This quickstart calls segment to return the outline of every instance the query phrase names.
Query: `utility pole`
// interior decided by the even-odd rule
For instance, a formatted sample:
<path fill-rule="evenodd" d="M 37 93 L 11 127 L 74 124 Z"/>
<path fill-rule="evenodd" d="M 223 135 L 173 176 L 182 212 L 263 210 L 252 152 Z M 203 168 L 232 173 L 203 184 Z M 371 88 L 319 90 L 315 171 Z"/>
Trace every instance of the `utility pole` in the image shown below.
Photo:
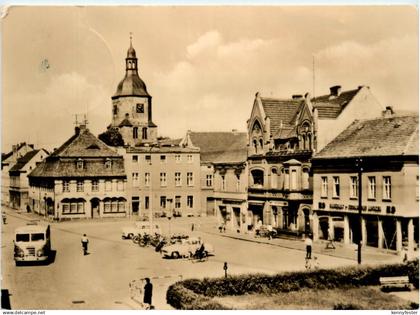
<path fill-rule="evenodd" d="M 362 258 L 362 252 L 361 254 L 362 246 L 362 237 L 363 233 L 362 230 L 363 229 L 362 224 L 362 176 L 363 168 L 362 164 L 363 162 L 362 158 L 356 158 L 356 166 L 358 173 L 358 221 L 359 225 L 358 242 L 358 264 L 361 264 Z"/>

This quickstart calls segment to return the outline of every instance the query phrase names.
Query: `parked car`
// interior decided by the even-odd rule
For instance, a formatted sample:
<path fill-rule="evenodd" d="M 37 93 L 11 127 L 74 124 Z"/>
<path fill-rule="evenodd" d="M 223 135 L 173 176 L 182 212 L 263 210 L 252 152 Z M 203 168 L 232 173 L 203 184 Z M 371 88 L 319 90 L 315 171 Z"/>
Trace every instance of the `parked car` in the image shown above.
<path fill-rule="evenodd" d="M 181 242 L 170 245 L 164 246 L 161 251 L 163 257 L 172 258 L 189 257 L 196 252 L 197 249 L 200 248 L 202 241 L 198 238 L 190 238 L 186 239 L 181 239 Z M 212 245 L 208 243 L 204 242 L 205 253 L 207 257 L 209 255 L 214 255 L 214 249 Z"/>
<path fill-rule="evenodd" d="M 125 239 L 130 239 L 135 235 L 142 235 L 146 234 L 153 235 L 157 234 L 162 235 L 161 230 L 159 225 L 155 223 L 153 223 L 142 221 L 137 221 L 131 226 L 127 226 L 122 228 L 122 238 Z"/>

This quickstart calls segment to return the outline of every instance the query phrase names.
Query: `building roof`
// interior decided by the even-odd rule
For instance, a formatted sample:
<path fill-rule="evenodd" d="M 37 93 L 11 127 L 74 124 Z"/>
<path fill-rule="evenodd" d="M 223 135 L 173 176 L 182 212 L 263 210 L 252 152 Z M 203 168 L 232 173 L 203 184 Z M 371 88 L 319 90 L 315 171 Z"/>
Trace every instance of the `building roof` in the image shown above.
<path fill-rule="evenodd" d="M 126 118 L 122 120 L 118 127 L 132 127 L 133 125 L 128 118 Z"/>
<path fill-rule="evenodd" d="M 418 115 L 384 118 L 380 118 L 365 120 L 356 120 L 315 156 L 314 159 L 358 157 L 379 156 L 418 155 L 419 146 L 418 145 Z"/>
<path fill-rule="evenodd" d="M 22 157 L 18 159 L 15 165 L 11 168 L 9 172 L 13 172 L 20 171 L 36 154 L 42 150 L 34 150 L 27 153 Z M 47 155 L 48 153 L 48 152 L 44 150 Z"/>
<path fill-rule="evenodd" d="M 322 119 L 326 119 L 337 118 L 344 109 L 350 102 L 359 91 L 361 87 L 354 90 L 345 91 L 341 92 L 338 96 L 334 96 L 330 94 L 316 97 L 311 99 L 312 104 L 314 108 L 318 109 L 318 118 Z"/>
<path fill-rule="evenodd" d="M 56 157 L 73 157 L 77 158 L 82 157 L 115 157 L 119 156 L 117 153 L 100 140 L 93 135 L 86 127 L 82 127 L 79 132 L 77 132 L 70 138 L 61 146 L 50 155 Z"/>
<path fill-rule="evenodd" d="M 294 119 L 304 100 L 300 99 L 282 99 L 261 97 L 261 102 L 265 113 L 270 119 L 270 131 L 273 136 L 282 132 L 281 129 L 286 129 L 291 130 L 294 126 Z"/>
<path fill-rule="evenodd" d="M 125 177 L 124 164 L 123 157 L 115 152 L 92 134 L 87 128 L 81 127 L 80 129 L 76 129 L 76 133 L 42 162 L 28 175 L 29 177 L 54 178 L 71 178 L 102 177 Z M 79 160 L 83 160 L 83 167 L 78 169 L 77 164 Z M 106 169 L 105 164 L 110 159 L 112 166 Z"/>
<path fill-rule="evenodd" d="M 247 157 L 247 133 L 241 132 L 189 132 L 188 134 L 193 146 L 200 148 L 201 154 L 201 161 L 206 162 L 219 163 L 224 162 L 229 163 L 246 161 Z"/>
<path fill-rule="evenodd" d="M 32 144 L 26 144 L 26 142 L 21 142 L 23 143 L 19 143 L 16 147 L 16 150 L 17 152 L 23 147 L 26 145 L 28 145 L 30 148 L 34 149 L 34 145 Z M 12 156 L 14 151 L 13 150 L 7 153 L 2 153 L 2 162 L 3 162 L 7 159 Z"/>

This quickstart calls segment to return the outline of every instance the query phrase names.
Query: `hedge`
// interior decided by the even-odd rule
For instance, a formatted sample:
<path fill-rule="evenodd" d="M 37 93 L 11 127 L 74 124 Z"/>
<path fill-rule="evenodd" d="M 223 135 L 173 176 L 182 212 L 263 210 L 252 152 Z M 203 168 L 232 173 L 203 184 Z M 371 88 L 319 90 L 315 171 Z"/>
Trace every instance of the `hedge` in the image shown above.
<path fill-rule="evenodd" d="M 226 278 L 218 278 L 190 279 L 178 282 L 168 288 L 167 295 L 167 303 L 178 309 L 224 309 L 224 307 L 218 303 L 211 301 L 211 298 L 233 295 L 240 295 L 256 293 L 274 294 L 280 292 L 285 292 L 296 291 L 302 288 L 327 289 L 331 289 L 343 287 L 355 287 L 371 285 L 379 285 L 379 278 L 385 276 L 397 276 L 408 275 L 412 284 L 417 288 L 419 287 L 419 259 L 406 264 L 384 265 L 379 266 L 345 267 L 334 269 L 322 269 L 313 271 L 291 272 L 287 272 L 274 275 L 256 274 L 233 276 Z"/>

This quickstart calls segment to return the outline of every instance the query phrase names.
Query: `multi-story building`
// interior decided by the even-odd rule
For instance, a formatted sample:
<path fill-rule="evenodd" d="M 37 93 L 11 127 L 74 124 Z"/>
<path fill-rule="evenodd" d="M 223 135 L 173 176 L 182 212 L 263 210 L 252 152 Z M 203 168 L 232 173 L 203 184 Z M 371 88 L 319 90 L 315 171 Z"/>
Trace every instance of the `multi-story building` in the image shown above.
<path fill-rule="evenodd" d="M 234 130 L 231 132 L 195 132 L 189 131 L 181 143 L 182 146 L 188 147 L 199 148 L 201 160 L 201 175 L 202 209 L 206 209 L 207 215 L 216 215 L 220 223 L 224 223 L 228 229 L 237 230 L 245 232 L 250 222 L 247 209 L 247 198 L 248 174 L 246 161 L 247 155 L 247 134 Z"/>
<path fill-rule="evenodd" d="M 170 216 L 174 215 L 187 216 L 192 216 L 201 215 L 200 174 L 200 150 L 195 148 L 185 148 L 177 145 L 167 146 L 146 146 L 130 147 L 119 150 L 124 156 L 128 183 L 127 192 L 128 199 L 131 200 L 131 212 L 133 215 L 140 214 L 159 216 Z"/>
<path fill-rule="evenodd" d="M 419 221 L 418 204 L 419 195 L 418 150 L 418 114 L 409 116 L 395 116 L 364 120 L 356 120 L 315 156 L 312 161 L 312 169 L 314 176 L 313 219 L 313 230 L 314 238 L 339 240 L 345 243 L 357 243 L 361 233 L 363 244 L 383 248 L 398 250 L 405 244 L 411 249 L 418 247 L 418 225 Z M 358 213 L 359 198 L 361 198 L 362 208 L 361 219 Z M 361 172 L 361 197 L 359 193 L 359 172 Z"/>
<path fill-rule="evenodd" d="M 330 94 L 321 96 L 311 99 L 309 95 L 295 95 L 290 99 L 266 98 L 256 94 L 250 118 L 248 122 L 248 159 L 249 175 L 248 203 L 253 217 L 252 221 L 254 226 L 260 220 L 265 224 L 270 224 L 285 232 L 309 232 L 311 228 L 312 186 L 311 157 L 314 153 L 347 126 L 354 118 L 360 115 L 367 118 L 381 115 L 383 109 L 370 92 L 369 88 L 362 86 L 354 90 L 342 92 L 340 86 L 330 87 Z"/>
<path fill-rule="evenodd" d="M 19 144 L 12 146 L 12 150 L 8 153 L 2 154 L 1 168 L 2 172 L 1 183 L 1 203 L 5 205 L 10 205 L 10 193 L 9 195 L 10 183 L 9 170 L 15 165 L 18 159 L 22 157 L 27 153 L 34 150 L 34 144 L 27 144 L 24 142 Z"/>
<path fill-rule="evenodd" d="M 39 163 L 50 153 L 44 149 L 30 151 L 22 157 L 18 159 L 15 165 L 9 170 L 10 184 L 9 192 L 10 194 L 10 207 L 14 209 L 22 210 L 26 209 L 29 204 L 29 199 L 28 195 L 29 189 L 29 181 L 27 176 L 36 166 Z"/>
<path fill-rule="evenodd" d="M 28 176 L 30 185 L 29 194 L 29 204 L 34 212 L 44 216 L 48 216 L 58 220 L 77 218 L 118 217 L 129 215 L 126 196 L 126 178 L 123 157 L 118 154 L 95 137 L 86 127 L 85 123 L 75 128 L 75 134 L 49 156 L 36 166 Z"/>

